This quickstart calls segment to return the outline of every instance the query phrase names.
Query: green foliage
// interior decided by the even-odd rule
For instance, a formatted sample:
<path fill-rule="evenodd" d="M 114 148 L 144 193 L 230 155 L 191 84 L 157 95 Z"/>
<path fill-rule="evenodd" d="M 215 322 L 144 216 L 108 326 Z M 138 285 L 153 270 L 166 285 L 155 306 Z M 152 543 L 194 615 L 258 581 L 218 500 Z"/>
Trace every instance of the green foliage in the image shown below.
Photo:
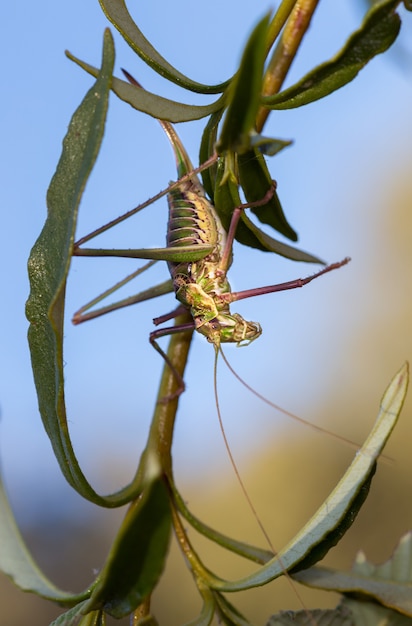
<path fill-rule="evenodd" d="M 290 109 L 313 102 L 328 95 L 352 81 L 363 67 L 375 56 L 387 50 L 394 42 L 399 32 L 401 23 L 399 15 L 393 11 L 399 4 L 399 0 L 384 0 L 373 5 L 366 16 L 360 29 L 351 36 L 344 47 L 333 59 L 319 66 L 303 77 L 298 83 L 278 94 L 263 99 L 265 106 L 274 109 Z"/>
<path fill-rule="evenodd" d="M 228 84 L 229 81 L 213 86 L 209 86 L 201 84 L 186 77 L 169 64 L 150 43 L 144 36 L 131 17 L 123 0 L 99 0 L 101 6 L 108 19 L 114 25 L 131 48 L 155 71 L 165 78 L 189 90 L 200 93 L 208 94 L 221 93 Z M 159 119 L 167 119 L 160 116 Z"/>
<path fill-rule="evenodd" d="M 167 121 L 187 121 L 209 116 L 202 136 L 201 159 L 208 164 L 202 179 L 226 230 L 231 228 L 234 209 L 241 205 L 241 189 L 245 196 L 256 219 L 294 242 L 298 236 L 287 220 L 263 155 L 274 155 L 291 142 L 265 137 L 257 132 L 257 120 L 262 109 L 286 109 L 306 104 L 326 96 L 351 81 L 365 64 L 392 44 L 399 32 L 400 18 L 394 11 L 400 2 L 383 0 L 371 6 L 360 29 L 353 34 L 337 57 L 313 70 L 294 86 L 278 93 L 267 93 L 273 71 L 283 81 L 282 64 L 266 63 L 273 44 L 280 55 L 289 34 L 282 28 L 285 18 L 298 10 L 291 1 L 284 0 L 274 16 L 267 15 L 258 22 L 247 42 L 236 75 L 224 83 L 210 87 L 191 80 L 172 67 L 151 45 L 131 18 L 123 0 L 99 0 L 105 13 L 134 51 L 160 75 L 186 89 L 205 94 L 223 94 L 209 106 L 189 106 L 147 92 L 136 84 L 113 78 L 114 46 L 110 31 L 105 31 L 102 64 L 100 71 L 72 56 L 68 56 L 97 79 L 72 117 L 60 159 L 47 195 L 48 213 L 46 222 L 29 258 L 31 292 L 27 305 L 31 358 L 42 420 L 65 478 L 82 496 L 102 507 L 130 505 L 101 572 L 87 590 L 75 596 L 58 589 L 38 570 L 20 534 L 0 484 L 0 568 L 21 588 L 54 601 L 69 609 L 50 626 L 104 626 L 106 614 L 118 618 L 130 615 L 134 624 L 153 626 L 157 623 L 150 611 L 150 597 L 164 569 L 172 526 L 202 599 L 201 613 L 189 625 L 208 626 L 216 616 L 223 624 L 245 626 L 251 623 L 222 595 L 263 585 L 286 573 L 309 586 L 337 591 L 347 597 L 336 611 L 314 611 L 310 622 L 322 626 L 372 625 L 383 619 L 405 625 L 412 622 L 410 587 L 412 579 L 410 536 L 403 539 L 390 562 L 375 568 L 360 555 L 352 573 L 334 572 L 314 565 L 337 543 L 353 522 L 368 493 L 378 459 L 399 417 L 408 385 L 407 364 L 395 376 L 384 395 L 377 421 L 366 441 L 335 489 L 295 537 L 278 554 L 228 537 L 204 523 L 189 511 L 174 482 L 171 451 L 174 421 L 178 405 L 179 381 L 183 376 L 194 323 L 187 311 L 178 317 L 167 355 L 159 349 L 166 361 L 149 436 L 133 481 L 115 494 L 103 496 L 96 493 L 81 471 L 70 440 L 64 398 L 63 351 L 65 291 L 72 255 L 125 256 L 196 264 L 216 249 L 206 243 L 173 249 L 107 250 L 86 249 L 74 241 L 79 204 L 103 138 L 110 89 L 134 108 L 158 118 L 173 142 L 182 179 L 197 184 L 184 148 Z M 258 569 L 238 580 L 227 580 L 207 568 L 191 544 L 183 520 L 210 541 L 255 563 Z M 291 260 L 321 263 L 319 258 L 270 237 L 242 212 L 236 231 L 237 240 L 245 245 L 285 256 Z M 308 612 L 272 616 L 267 625 L 308 624 Z M 136 296 L 135 303 L 171 291 L 171 280 Z M 369 601 L 365 605 L 351 598 L 357 592 Z M 107 225 L 82 240 L 81 244 L 107 229 Z M 168 189 L 179 189 L 180 181 Z"/>
<path fill-rule="evenodd" d="M 72 253 L 79 203 L 90 173 L 97 157 L 103 136 L 114 62 L 114 46 L 110 31 L 105 32 L 102 68 L 98 78 L 73 116 L 64 142 L 61 158 L 47 194 L 48 214 L 44 227 L 31 252 L 28 265 L 31 291 L 27 304 L 26 311 L 30 326 L 28 335 L 34 376 L 42 420 L 63 473 L 70 484 L 84 497 L 104 506 L 118 506 L 127 501 L 134 489 L 131 485 L 118 494 L 105 497 L 99 496 L 88 483 L 79 466 L 69 439 L 64 397 L 63 358 L 63 330 L 65 291 Z"/>
<path fill-rule="evenodd" d="M 390 559 L 381 565 L 376 565 L 367 561 L 365 556 L 361 551 L 357 556 L 351 572 L 341 572 L 318 566 L 299 573 L 294 578 L 304 584 L 313 588 L 320 588 L 341 593 L 344 597 L 339 607 L 343 614 L 351 617 L 348 623 L 353 626 L 374 626 L 381 623 L 395 626 L 412 626 L 412 598 L 411 594 L 412 578 L 412 536 L 410 532 L 403 536 Z M 331 612 L 325 610 L 321 615 L 320 625 L 335 624 L 332 620 L 328 621 Z M 274 626 L 289 622 L 276 621 L 277 616 L 270 620 L 267 626 Z M 305 623 L 295 618 L 294 623 Z M 362 602 L 353 598 L 360 597 Z M 345 622 L 338 621 L 339 626 Z M 303 614 L 302 620 L 306 619 Z"/>
<path fill-rule="evenodd" d="M 250 36 L 243 53 L 239 68 L 227 91 L 227 109 L 225 119 L 216 148 L 219 154 L 229 151 L 241 154 L 251 149 L 251 136 L 255 130 L 255 122 L 260 103 L 260 96 L 262 91 L 264 66 L 266 53 L 266 44 L 270 22 L 268 14 L 257 25 Z"/>
<path fill-rule="evenodd" d="M 9 505 L 2 481 L 0 481 L 0 570 L 5 574 L 19 587 L 23 590 L 32 592 L 44 598 L 55 601 L 64 606 L 70 606 L 79 602 L 84 598 L 82 594 L 75 596 L 58 588 L 50 581 L 46 577 L 37 566 L 28 550 L 20 533 Z"/>
<path fill-rule="evenodd" d="M 105 566 L 98 578 L 89 601 L 84 608 L 85 613 L 100 608 L 117 619 L 132 613 L 153 590 L 163 570 L 169 542 L 171 524 L 170 507 L 166 487 L 162 479 L 157 477 L 146 485 L 141 498 L 134 500 L 127 513 L 109 555 Z"/>

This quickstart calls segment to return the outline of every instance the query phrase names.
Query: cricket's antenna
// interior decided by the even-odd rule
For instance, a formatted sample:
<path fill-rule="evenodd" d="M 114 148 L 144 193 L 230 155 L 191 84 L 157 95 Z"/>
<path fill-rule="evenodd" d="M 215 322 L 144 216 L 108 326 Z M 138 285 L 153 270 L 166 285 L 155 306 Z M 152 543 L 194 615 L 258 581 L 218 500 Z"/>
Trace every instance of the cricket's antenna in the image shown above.
<path fill-rule="evenodd" d="M 262 401 L 279 412 L 301 424 L 321 434 L 327 435 L 348 446 L 357 452 L 361 446 L 356 442 L 352 440 L 327 429 L 320 426 L 291 412 L 270 400 L 257 391 L 243 379 L 233 367 L 220 346 L 220 351 L 222 358 L 229 370 L 233 375 L 245 388 Z M 386 455 L 381 455 L 380 460 L 390 464 L 394 464 L 394 459 Z"/>
<path fill-rule="evenodd" d="M 214 373 L 214 391 L 217 414 L 221 431 L 226 449 L 232 466 L 237 479 L 254 517 L 261 531 L 264 536 L 267 543 L 274 554 L 277 554 L 273 546 L 270 538 L 261 521 L 240 475 L 238 468 L 233 456 L 225 431 L 221 414 L 218 394 L 217 379 L 217 368 L 219 351 L 221 351 L 220 347 L 215 346 Z"/>
<path fill-rule="evenodd" d="M 220 428 L 226 449 L 233 469 L 242 491 L 250 509 L 266 541 L 274 555 L 278 554 L 260 518 L 243 481 L 231 450 L 224 427 L 220 407 L 218 393 L 217 378 L 218 356 L 220 352 L 227 365 L 226 359 L 219 345 L 215 345 L 214 374 L 214 391 L 217 414 Z M 310 626 L 318 626 L 310 610 L 306 607 L 302 597 L 287 571 L 280 560 L 280 564 L 283 568 L 285 576 L 294 594 L 301 605 L 303 610 L 306 611 L 309 621 Z"/>
<path fill-rule="evenodd" d="M 220 352 L 226 365 L 235 378 L 247 389 L 254 395 L 266 404 L 285 415 L 307 427 L 308 427 L 319 433 L 326 434 L 344 443 L 357 451 L 361 446 L 356 442 L 322 427 L 291 412 L 270 400 L 258 392 L 239 375 L 230 363 L 221 348 Z"/>

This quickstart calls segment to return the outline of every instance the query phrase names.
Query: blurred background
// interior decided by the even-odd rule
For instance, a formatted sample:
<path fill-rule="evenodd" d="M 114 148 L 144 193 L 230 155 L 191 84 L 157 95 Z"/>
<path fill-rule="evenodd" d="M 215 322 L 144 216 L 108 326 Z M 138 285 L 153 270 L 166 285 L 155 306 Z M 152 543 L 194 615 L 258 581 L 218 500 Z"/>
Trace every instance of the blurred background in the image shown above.
<path fill-rule="evenodd" d="M 225 353 L 241 376 L 262 394 L 291 411 L 355 442 L 362 442 L 375 420 L 381 395 L 395 372 L 412 354 L 411 316 L 412 84 L 411 14 L 405 14 L 400 40 L 388 54 L 376 58 L 350 85 L 321 101 L 294 111 L 273 113 L 264 133 L 296 142 L 269 163 L 287 217 L 299 234 L 301 247 L 332 263 L 351 255 L 350 265 L 299 290 L 245 300 L 233 309 L 263 325 L 263 337 L 245 349 L 227 348 Z M 3 9 L 3 97 L 1 103 L 2 164 L 0 169 L 2 196 L 0 367 L 0 451 L 3 476 L 18 523 L 42 568 L 59 585 L 77 592 L 90 582 L 101 565 L 125 511 L 104 511 L 81 500 L 63 479 L 41 424 L 31 372 L 24 305 L 28 294 L 27 258 L 46 216 L 45 193 L 61 153 L 61 143 L 71 116 L 91 84 L 91 79 L 64 56 L 64 49 L 97 66 L 100 62 L 103 30 L 108 24 L 97 2 L 40 3 L 8 4 Z M 69 316 L 86 302 L 136 268 L 136 262 L 123 259 L 79 259 L 74 261 L 68 293 L 65 356 L 68 412 L 73 443 L 83 469 L 95 488 L 103 494 L 119 488 L 131 479 L 147 437 L 162 361 L 148 343 L 153 317 L 173 309 L 173 296 L 166 296 L 73 328 Z M 218 375 L 221 407 L 227 435 L 247 488 L 276 548 L 288 541 L 327 496 L 351 460 L 354 451 L 331 436 L 316 434 L 264 405 L 237 382 L 221 362 Z M 213 396 L 213 350 L 201 336 L 194 341 L 187 373 L 187 391 L 181 399 L 174 447 L 177 481 L 192 510 L 208 523 L 243 540 L 262 543 L 227 458 L 218 425 Z M 270 6 L 262 0 L 210 1 L 203 7 L 181 0 L 174 2 L 129 3 L 129 9 L 144 33 L 169 62 L 192 78 L 210 84 L 222 81 L 235 71 L 243 45 L 254 23 Z M 82 201 L 79 237 L 140 203 L 166 186 L 175 175 L 172 153 L 157 123 L 112 97 L 103 148 Z M 411 399 L 386 450 L 392 461 L 381 461 L 368 501 L 343 542 L 327 556 L 327 565 L 348 568 L 360 548 L 375 562 L 388 559 L 400 535 L 412 527 Z M 338 3 L 323 1 L 289 77 L 289 84 L 339 50 L 349 33 L 360 23 L 364 6 L 361 2 Z M 311 274 L 316 268 L 236 246 L 230 283 L 237 290 L 275 283 Z M 161 624 L 176 626 L 194 617 L 200 604 L 181 557 L 173 545 L 171 561 L 155 598 L 155 612 Z M 103 237 L 98 245 L 112 247 L 151 247 L 164 245 L 166 204 L 164 200 Z M 5 577 L 0 578 L 1 626 L 45 626 L 61 612 L 59 608 L 17 591 Z M 260 625 L 279 608 L 300 608 L 290 589 L 283 581 L 232 599 L 253 622 Z M 148 69 L 116 34 L 116 75 L 125 66 L 149 90 L 188 103 L 203 103 L 207 100 L 171 85 Z M 246 570 L 236 559 L 224 560 L 207 547 L 208 565 L 233 578 Z M 177 128 L 195 163 L 203 121 Z M 160 263 L 123 294 L 128 295 L 167 278 L 167 266 Z M 304 594 L 308 606 L 335 605 L 335 596 Z"/>

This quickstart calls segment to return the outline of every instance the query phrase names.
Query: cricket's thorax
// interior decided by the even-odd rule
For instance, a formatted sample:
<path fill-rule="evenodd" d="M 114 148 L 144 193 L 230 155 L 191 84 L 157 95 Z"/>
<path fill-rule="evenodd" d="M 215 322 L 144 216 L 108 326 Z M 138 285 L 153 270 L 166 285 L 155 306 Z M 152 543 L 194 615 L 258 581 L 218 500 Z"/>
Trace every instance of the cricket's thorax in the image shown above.
<path fill-rule="evenodd" d="M 245 321 L 239 314 L 231 314 L 228 301 L 223 297 L 231 291 L 225 272 L 221 268 L 222 253 L 226 240 L 226 233 L 214 208 L 205 195 L 203 189 L 197 181 L 191 180 L 184 183 L 180 187 L 169 194 L 169 217 L 167 241 L 167 247 L 195 246 L 199 244 L 207 244 L 213 246 L 213 251 L 203 259 L 193 262 L 168 263 L 177 299 L 190 310 L 196 329 L 211 342 L 218 346 L 220 342 L 248 343 L 261 334 L 260 324 Z"/>

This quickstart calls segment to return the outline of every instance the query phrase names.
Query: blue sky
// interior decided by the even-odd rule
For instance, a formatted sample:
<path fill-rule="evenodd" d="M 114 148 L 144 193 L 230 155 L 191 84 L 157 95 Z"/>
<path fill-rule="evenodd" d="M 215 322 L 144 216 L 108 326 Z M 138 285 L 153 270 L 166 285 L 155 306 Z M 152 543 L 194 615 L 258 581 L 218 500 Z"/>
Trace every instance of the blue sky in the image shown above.
<path fill-rule="evenodd" d="M 403 48 L 396 53 L 376 59 L 352 84 L 326 100 L 294 111 L 274 113 L 264 132 L 269 135 L 296 140 L 294 145 L 269 163 L 287 216 L 300 235 L 300 246 L 332 262 L 352 255 L 353 264 L 299 291 L 251 299 L 236 307 L 246 318 L 261 322 L 264 336 L 246 349 L 227 351 L 231 361 L 245 379 L 276 402 L 300 414 L 316 416 L 316 402 L 324 387 L 333 387 L 342 371 L 339 356 L 361 315 L 360 302 L 366 293 L 367 304 L 380 294 L 382 286 L 370 280 L 370 269 L 376 261 L 373 237 L 377 215 L 371 210 L 388 166 L 411 161 L 411 56 L 404 63 Z M 64 56 L 64 48 L 92 63 L 99 64 L 103 31 L 108 24 L 97 2 L 74 0 L 70 3 L 42 2 L 21 5 L 10 3 L 3 9 L 3 94 L 0 117 L 2 144 L 1 176 L 3 229 L 0 280 L 3 294 L 0 333 L 1 462 L 16 507 L 18 494 L 25 493 L 25 501 L 51 504 L 46 493 L 56 487 L 69 498 L 70 492 L 60 475 L 38 413 L 27 344 L 24 305 L 28 294 L 27 257 L 46 216 L 45 194 L 60 154 L 61 143 L 71 116 L 92 82 L 90 78 Z M 117 487 L 131 476 L 146 437 L 162 363 L 147 341 L 152 318 L 173 308 L 173 297 L 164 297 L 76 328 L 67 323 L 65 356 L 70 428 L 79 458 L 94 485 L 104 492 Z M 193 2 L 143 3 L 132 13 L 145 34 L 174 66 L 198 81 L 216 83 L 232 75 L 251 27 L 271 6 L 262 0 L 254 2 L 212 0 L 193 9 Z M 104 146 L 82 202 L 79 234 L 83 234 L 150 197 L 174 178 L 174 162 L 166 140 L 156 122 L 112 97 Z M 176 465 L 182 477 L 211 471 L 224 457 L 212 395 L 213 349 L 200 337 L 194 343 L 176 434 Z M 258 451 L 262 441 L 287 425 L 241 389 L 221 365 L 219 377 L 224 420 L 240 460 Z M 292 69 L 291 80 L 336 53 L 361 17 L 356 2 L 322 2 L 301 54 Z M 280 282 L 311 273 L 315 269 L 236 247 L 231 279 L 236 290 Z M 70 313 L 137 266 L 132 261 L 79 260 L 75 261 L 66 304 Z M 138 247 L 163 246 L 166 212 L 164 201 L 106 237 L 107 246 Z M 168 84 L 138 60 L 116 32 L 116 73 L 123 65 L 149 89 L 189 103 L 205 101 Z M 194 161 L 202 122 L 178 129 Z M 384 367 L 377 385 L 380 390 L 401 363 L 395 359 Z M 161 265 L 135 287 L 166 279 L 166 268 Z M 357 385 L 346 365 L 344 379 L 350 397 Z M 36 492 L 34 478 L 38 476 L 46 481 Z M 375 387 L 364 391 L 377 399 Z"/>

